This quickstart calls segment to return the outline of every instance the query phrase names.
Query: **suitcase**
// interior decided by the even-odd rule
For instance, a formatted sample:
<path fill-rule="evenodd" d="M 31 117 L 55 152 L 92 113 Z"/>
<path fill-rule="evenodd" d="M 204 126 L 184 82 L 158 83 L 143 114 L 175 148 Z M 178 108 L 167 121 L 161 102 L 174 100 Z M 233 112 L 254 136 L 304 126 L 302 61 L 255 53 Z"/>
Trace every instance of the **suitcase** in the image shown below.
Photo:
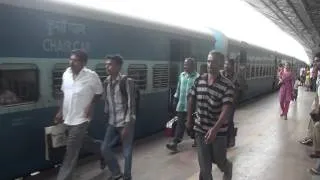
<path fill-rule="evenodd" d="M 174 117 L 166 123 L 165 134 L 167 137 L 174 137 L 175 132 L 175 128 L 177 124 L 178 117 L 176 116 Z"/>

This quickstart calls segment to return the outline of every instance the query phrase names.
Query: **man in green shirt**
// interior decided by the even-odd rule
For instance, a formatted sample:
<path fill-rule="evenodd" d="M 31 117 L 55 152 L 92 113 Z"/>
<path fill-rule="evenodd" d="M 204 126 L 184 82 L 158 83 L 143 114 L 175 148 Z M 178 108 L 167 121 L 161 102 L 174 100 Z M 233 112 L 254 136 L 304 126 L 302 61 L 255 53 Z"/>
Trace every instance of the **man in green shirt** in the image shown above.
<path fill-rule="evenodd" d="M 176 91 L 175 95 L 174 93 L 175 102 L 178 102 L 176 108 L 178 119 L 174 137 L 171 143 L 167 144 L 166 147 L 171 150 L 176 152 L 177 150 L 177 144 L 181 142 L 186 128 L 185 126 L 187 113 L 187 97 L 190 90 L 194 83 L 195 79 L 199 77 L 199 75 L 195 70 L 196 64 L 194 59 L 192 58 L 186 58 L 184 62 L 184 70 L 185 71 L 180 74 Z"/>

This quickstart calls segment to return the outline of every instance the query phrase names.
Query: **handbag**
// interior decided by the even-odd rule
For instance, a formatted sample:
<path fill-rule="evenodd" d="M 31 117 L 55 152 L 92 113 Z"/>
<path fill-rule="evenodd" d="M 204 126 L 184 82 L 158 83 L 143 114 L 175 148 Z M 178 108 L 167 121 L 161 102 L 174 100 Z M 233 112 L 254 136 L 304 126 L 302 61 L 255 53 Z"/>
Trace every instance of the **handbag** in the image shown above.
<path fill-rule="evenodd" d="M 48 160 L 57 160 L 62 159 L 63 156 L 61 156 L 65 150 L 66 146 L 67 138 L 67 129 L 65 125 L 63 124 L 57 124 L 57 125 L 46 127 L 45 128 L 45 147 L 46 145 L 45 154 L 45 159 Z"/>
<path fill-rule="evenodd" d="M 177 124 L 178 117 L 176 116 L 174 117 L 166 123 L 165 134 L 167 137 L 174 137 L 175 132 L 175 128 Z"/>

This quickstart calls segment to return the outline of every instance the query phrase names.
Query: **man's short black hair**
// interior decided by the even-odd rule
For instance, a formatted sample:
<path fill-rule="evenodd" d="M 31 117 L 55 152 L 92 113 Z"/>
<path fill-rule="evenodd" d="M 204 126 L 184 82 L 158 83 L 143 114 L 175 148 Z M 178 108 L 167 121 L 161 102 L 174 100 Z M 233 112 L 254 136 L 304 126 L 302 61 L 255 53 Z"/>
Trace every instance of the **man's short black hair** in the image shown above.
<path fill-rule="evenodd" d="M 117 55 L 109 56 L 108 55 L 104 58 L 106 59 L 110 59 L 109 60 L 113 61 L 120 66 L 122 66 L 123 62 L 123 57 L 121 55 Z"/>
<path fill-rule="evenodd" d="M 185 61 L 191 62 L 192 65 L 195 65 L 196 63 L 195 59 L 191 57 L 187 57 L 189 58 L 185 58 Z"/>
<path fill-rule="evenodd" d="M 71 51 L 71 55 L 73 55 L 77 56 L 80 60 L 86 64 L 88 60 L 88 56 L 86 52 L 84 50 L 80 49 L 75 49 L 77 50 L 73 50 Z"/>

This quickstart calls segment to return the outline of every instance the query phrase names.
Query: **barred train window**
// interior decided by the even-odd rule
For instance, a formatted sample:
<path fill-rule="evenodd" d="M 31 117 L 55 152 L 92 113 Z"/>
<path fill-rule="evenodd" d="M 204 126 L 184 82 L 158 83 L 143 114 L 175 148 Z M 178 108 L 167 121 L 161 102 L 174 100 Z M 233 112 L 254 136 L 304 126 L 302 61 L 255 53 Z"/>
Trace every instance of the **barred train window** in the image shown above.
<path fill-rule="evenodd" d="M 99 63 L 101 64 L 97 64 L 95 70 L 101 81 L 103 82 L 108 75 L 106 70 L 105 65 L 104 63 Z"/>
<path fill-rule="evenodd" d="M 168 78 L 169 74 L 168 69 L 168 65 L 166 64 L 157 64 L 153 66 L 153 88 L 163 88 L 168 87 Z"/>
<path fill-rule="evenodd" d="M 272 66 L 269 66 L 269 76 L 272 76 Z"/>
<path fill-rule="evenodd" d="M 250 77 L 250 64 L 247 64 L 246 67 L 246 79 L 249 79 Z"/>
<path fill-rule="evenodd" d="M 255 77 L 255 65 L 253 63 L 251 66 L 251 78 Z"/>
<path fill-rule="evenodd" d="M 178 81 L 179 72 L 178 65 L 176 64 L 171 64 L 170 67 L 170 74 L 169 81 L 170 87 L 175 87 L 177 85 Z"/>
<path fill-rule="evenodd" d="M 207 64 L 201 64 L 200 67 L 200 75 L 205 74 L 203 73 L 207 73 Z"/>
<path fill-rule="evenodd" d="M 5 106 L 16 105 L 21 103 L 36 102 L 39 97 L 39 78 L 38 80 L 39 71 L 36 65 L 32 64 L 11 64 L 0 64 L 0 106 Z"/>
<path fill-rule="evenodd" d="M 260 71 L 259 65 L 256 65 L 255 76 L 258 77 L 259 77 L 259 69 Z"/>
<path fill-rule="evenodd" d="M 57 63 L 59 64 L 55 64 L 52 72 L 52 76 L 53 84 L 52 82 L 53 90 L 53 96 L 55 99 L 59 99 L 61 97 L 62 93 L 61 88 L 62 80 L 62 76 L 64 72 L 69 66 L 69 64 L 67 63 Z"/>
<path fill-rule="evenodd" d="M 134 79 L 139 89 L 144 90 L 146 89 L 147 83 L 147 65 L 143 64 L 130 64 L 128 67 L 128 75 L 129 77 Z"/>

